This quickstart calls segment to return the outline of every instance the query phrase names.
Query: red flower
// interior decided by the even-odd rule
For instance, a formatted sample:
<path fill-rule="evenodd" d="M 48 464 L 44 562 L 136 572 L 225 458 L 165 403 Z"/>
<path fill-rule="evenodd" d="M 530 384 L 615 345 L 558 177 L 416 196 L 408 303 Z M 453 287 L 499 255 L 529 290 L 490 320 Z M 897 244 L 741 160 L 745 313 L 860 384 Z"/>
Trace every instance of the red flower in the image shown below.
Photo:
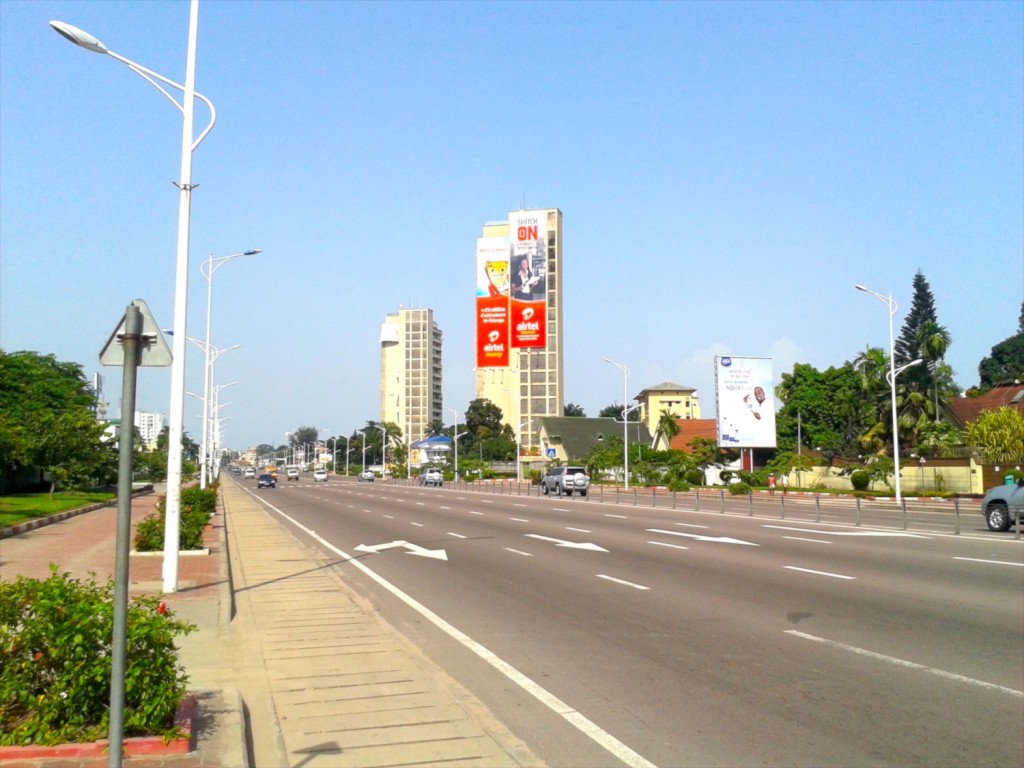
<path fill-rule="evenodd" d="M 166 614 L 167 607 L 165 602 L 161 601 L 158 605 L 157 612 L 158 614 L 162 615 Z"/>

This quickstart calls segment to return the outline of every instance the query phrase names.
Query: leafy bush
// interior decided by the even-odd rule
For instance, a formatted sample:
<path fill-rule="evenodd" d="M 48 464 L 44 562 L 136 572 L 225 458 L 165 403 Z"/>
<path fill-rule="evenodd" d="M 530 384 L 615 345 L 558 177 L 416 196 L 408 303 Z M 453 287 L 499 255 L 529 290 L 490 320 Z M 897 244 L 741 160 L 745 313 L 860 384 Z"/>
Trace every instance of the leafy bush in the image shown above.
<path fill-rule="evenodd" d="M 0 746 L 44 745 L 94 741 L 108 736 L 113 622 L 114 581 L 98 585 L 93 577 L 84 582 L 58 573 L 56 565 L 50 565 L 51 576 L 44 581 L 19 577 L 16 581 L 0 583 Z M 124 736 L 161 736 L 168 740 L 178 735 L 173 717 L 186 691 L 188 679 L 178 661 L 173 637 L 193 631 L 195 626 L 178 620 L 156 597 L 140 597 L 130 600 L 127 613 Z"/>
<path fill-rule="evenodd" d="M 871 481 L 871 476 L 869 472 L 863 469 L 859 469 L 852 472 L 850 476 L 851 484 L 854 490 L 859 491 L 866 491 Z"/>
<path fill-rule="evenodd" d="M 669 490 L 675 492 L 686 492 L 691 489 L 691 485 L 683 480 L 675 479 L 669 480 L 668 486 Z"/>
<path fill-rule="evenodd" d="M 700 485 L 704 484 L 704 473 L 699 469 L 690 469 L 685 472 L 684 477 L 685 481 L 691 485 Z"/>
<path fill-rule="evenodd" d="M 746 482 L 740 482 L 729 485 L 728 488 L 730 495 L 747 495 L 751 492 L 751 488 Z"/>
<path fill-rule="evenodd" d="M 181 512 L 179 520 L 179 550 L 193 550 L 202 549 L 204 530 L 215 510 L 217 493 L 216 487 L 212 485 L 204 490 L 194 486 L 181 490 Z M 161 551 L 164 547 L 164 536 L 166 524 L 166 497 L 162 497 L 157 504 L 157 512 L 146 517 L 136 525 L 134 544 L 136 550 L 142 552 Z"/>

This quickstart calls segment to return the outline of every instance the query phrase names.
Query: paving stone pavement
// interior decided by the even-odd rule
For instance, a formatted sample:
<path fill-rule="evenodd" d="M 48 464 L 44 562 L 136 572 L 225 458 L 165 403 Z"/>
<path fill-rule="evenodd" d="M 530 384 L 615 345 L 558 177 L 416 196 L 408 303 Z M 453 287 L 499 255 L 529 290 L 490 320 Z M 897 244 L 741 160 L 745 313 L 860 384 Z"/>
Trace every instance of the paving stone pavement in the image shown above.
<path fill-rule="evenodd" d="M 180 639 L 180 658 L 199 701 L 195 748 L 188 755 L 157 758 L 125 758 L 124 765 L 153 765 L 159 768 L 269 768 L 279 766 L 334 768 L 386 766 L 542 766 L 542 761 L 492 715 L 477 699 L 423 655 L 345 584 L 339 570 L 326 555 L 298 540 L 231 479 L 221 485 L 220 504 L 206 539 L 210 554 L 179 557 L 178 590 L 163 597 L 177 617 L 196 624 L 199 630 Z M 113 576 L 116 508 L 107 508 L 0 540 L 0 580 L 22 575 L 45 579 L 50 561 L 78 577 L 93 572 L 101 579 Z M 162 556 L 131 556 L 130 594 L 162 592 Z M 157 493 L 132 502 L 133 525 L 155 509 Z M 54 760 L 5 761 L 4 768 L 58 768 Z M 108 762 L 93 760 L 59 761 L 59 768 L 96 768 Z"/>

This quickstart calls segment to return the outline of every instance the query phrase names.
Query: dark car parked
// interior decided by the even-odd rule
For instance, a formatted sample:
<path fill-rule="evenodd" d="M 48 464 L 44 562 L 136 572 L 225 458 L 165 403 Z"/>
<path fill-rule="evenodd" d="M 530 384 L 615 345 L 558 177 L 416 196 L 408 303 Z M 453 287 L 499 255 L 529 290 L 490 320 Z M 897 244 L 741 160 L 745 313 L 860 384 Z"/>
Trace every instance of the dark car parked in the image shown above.
<path fill-rule="evenodd" d="M 262 488 L 267 487 L 272 488 L 276 488 L 276 479 L 273 475 L 266 473 L 259 475 L 257 484 L 258 488 Z"/>

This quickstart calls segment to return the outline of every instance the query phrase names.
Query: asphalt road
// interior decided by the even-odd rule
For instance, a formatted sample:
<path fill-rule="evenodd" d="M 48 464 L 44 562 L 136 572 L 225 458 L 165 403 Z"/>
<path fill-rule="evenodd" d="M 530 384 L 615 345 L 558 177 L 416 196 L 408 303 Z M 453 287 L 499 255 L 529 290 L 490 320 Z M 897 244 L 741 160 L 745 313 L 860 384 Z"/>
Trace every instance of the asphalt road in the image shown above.
<path fill-rule="evenodd" d="M 480 699 L 552 766 L 718 766 L 1024 766 L 1024 543 L 1009 534 L 983 533 L 979 515 L 960 536 L 790 520 L 769 516 L 610 505 L 582 499 L 521 497 L 337 480 L 316 484 L 306 478 L 258 493 L 301 537 L 318 547 L 389 620 Z"/>

